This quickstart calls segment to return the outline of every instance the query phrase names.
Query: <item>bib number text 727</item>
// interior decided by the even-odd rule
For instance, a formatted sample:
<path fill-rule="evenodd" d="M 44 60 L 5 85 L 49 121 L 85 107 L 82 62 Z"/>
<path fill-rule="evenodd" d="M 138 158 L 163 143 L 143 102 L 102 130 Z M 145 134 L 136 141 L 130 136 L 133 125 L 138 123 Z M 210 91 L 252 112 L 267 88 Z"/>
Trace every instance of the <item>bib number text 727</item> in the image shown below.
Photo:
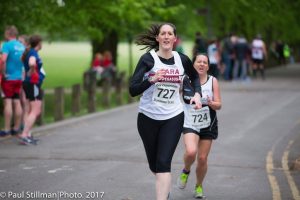
<path fill-rule="evenodd" d="M 171 99 L 175 92 L 175 90 L 173 89 L 169 89 L 157 88 L 158 90 L 159 91 L 157 96 L 161 98 L 170 99 Z"/>

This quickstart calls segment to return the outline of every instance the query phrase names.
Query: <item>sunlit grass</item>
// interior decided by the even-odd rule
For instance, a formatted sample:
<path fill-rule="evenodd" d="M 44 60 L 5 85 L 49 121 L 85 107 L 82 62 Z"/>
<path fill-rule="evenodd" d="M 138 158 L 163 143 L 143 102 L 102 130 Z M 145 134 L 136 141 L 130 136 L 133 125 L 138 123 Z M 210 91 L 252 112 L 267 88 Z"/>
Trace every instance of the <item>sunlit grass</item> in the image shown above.
<path fill-rule="evenodd" d="M 60 42 L 46 43 L 46 41 L 43 45 L 43 49 L 40 51 L 40 55 L 43 61 L 43 65 L 45 69 L 46 73 L 46 77 L 43 88 L 51 88 L 61 86 L 69 87 L 74 84 L 82 82 L 82 75 L 84 71 L 88 68 L 91 58 L 91 47 L 88 43 Z"/>
<path fill-rule="evenodd" d="M 44 67 L 47 74 L 43 87 L 46 88 L 52 88 L 60 86 L 70 87 L 74 84 L 78 83 L 82 83 L 83 79 L 83 75 L 84 71 L 90 67 L 90 63 L 92 58 L 92 48 L 89 42 L 54 42 L 50 43 L 44 42 L 43 48 L 40 52 Z M 119 71 L 124 71 L 128 76 L 130 71 L 129 60 L 129 47 L 127 43 L 124 42 L 119 44 L 118 48 L 118 52 L 117 65 Z M 133 71 L 140 57 L 146 50 L 140 51 L 141 47 L 133 44 L 132 47 L 132 63 L 131 70 Z M 185 52 L 189 57 L 191 54 L 191 50 L 192 42 L 185 42 L 184 47 Z"/>

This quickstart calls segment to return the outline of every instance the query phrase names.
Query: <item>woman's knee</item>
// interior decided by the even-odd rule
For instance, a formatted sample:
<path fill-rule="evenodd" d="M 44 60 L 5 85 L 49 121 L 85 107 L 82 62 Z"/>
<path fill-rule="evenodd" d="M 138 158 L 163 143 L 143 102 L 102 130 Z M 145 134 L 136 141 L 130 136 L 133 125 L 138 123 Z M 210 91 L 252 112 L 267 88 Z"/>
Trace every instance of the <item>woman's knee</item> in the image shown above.
<path fill-rule="evenodd" d="M 157 173 L 161 173 L 170 172 L 171 170 L 171 160 L 167 159 L 166 159 L 160 158 L 162 159 L 158 159 L 156 163 L 156 165 L 155 172 Z"/>
<path fill-rule="evenodd" d="M 198 154 L 197 162 L 198 160 L 198 164 L 202 165 L 206 165 L 208 160 L 207 157 L 207 155 L 201 154 L 199 156 Z"/>
<path fill-rule="evenodd" d="M 32 110 L 36 116 L 39 116 L 41 113 L 41 108 L 37 108 L 39 107 L 35 108 Z"/>
<path fill-rule="evenodd" d="M 149 167 L 152 173 L 156 174 L 157 173 L 163 173 L 170 172 L 171 170 L 171 164 L 165 163 L 159 163 L 157 164 L 149 164 Z"/>
<path fill-rule="evenodd" d="M 190 159 L 195 159 L 195 158 L 197 154 L 197 149 L 195 148 L 186 148 L 185 156 Z"/>
<path fill-rule="evenodd" d="M 42 108 L 42 104 L 41 106 L 40 102 L 36 102 L 32 104 L 31 105 L 31 112 L 32 112 L 37 116 L 39 116 L 41 114 Z"/>

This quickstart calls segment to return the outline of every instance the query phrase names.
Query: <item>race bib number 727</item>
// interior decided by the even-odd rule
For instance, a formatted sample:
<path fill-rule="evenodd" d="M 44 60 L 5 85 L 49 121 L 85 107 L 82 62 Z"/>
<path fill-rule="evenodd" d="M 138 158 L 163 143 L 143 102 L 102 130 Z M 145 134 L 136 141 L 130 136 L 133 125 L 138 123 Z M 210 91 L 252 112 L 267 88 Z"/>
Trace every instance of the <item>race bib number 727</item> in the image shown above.
<path fill-rule="evenodd" d="M 154 102 L 161 105 L 166 106 L 174 105 L 177 93 L 179 91 L 179 87 L 177 84 L 171 83 L 156 83 L 155 86 L 152 99 L 153 101 Z"/>

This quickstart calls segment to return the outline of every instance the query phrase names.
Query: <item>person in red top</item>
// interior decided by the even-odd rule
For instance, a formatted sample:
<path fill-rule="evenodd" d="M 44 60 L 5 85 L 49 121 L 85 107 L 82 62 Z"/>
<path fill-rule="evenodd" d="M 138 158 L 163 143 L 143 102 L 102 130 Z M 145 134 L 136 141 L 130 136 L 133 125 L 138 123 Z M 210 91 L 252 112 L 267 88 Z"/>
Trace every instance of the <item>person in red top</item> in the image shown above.
<path fill-rule="evenodd" d="M 97 73 L 97 77 L 101 80 L 110 80 L 114 77 L 115 71 L 115 65 L 113 64 L 111 52 L 109 51 L 105 51 L 103 54 L 103 56 L 100 52 L 96 53 L 91 65 L 91 69 Z"/>
<path fill-rule="evenodd" d="M 93 71 L 96 71 L 97 75 L 101 77 L 102 74 L 104 70 L 103 65 L 103 58 L 102 54 L 98 52 L 99 53 L 96 53 L 92 62 L 92 63 L 91 67 Z"/>
<path fill-rule="evenodd" d="M 100 67 L 104 66 L 103 65 L 103 57 L 101 53 L 96 53 L 93 61 L 92 62 L 92 68 L 94 69 Z"/>
<path fill-rule="evenodd" d="M 104 68 L 108 68 L 112 65 L 113 65 L 112 59 L 112 55 L 110 51 L 105 51 L 103 55 L 103 66 Z"/>
<path fill-rule="evenodd" d="M 112 59 L 112 55 L 110 51 L 105 51 L 103 54 L 103 59 L 102 66 L 104 69 L 103 74 L 102 74 L 104 79 L 105 78 L 109 80 L 110 80 L 115 76 L 116 68 L 114 64 Z"/>

